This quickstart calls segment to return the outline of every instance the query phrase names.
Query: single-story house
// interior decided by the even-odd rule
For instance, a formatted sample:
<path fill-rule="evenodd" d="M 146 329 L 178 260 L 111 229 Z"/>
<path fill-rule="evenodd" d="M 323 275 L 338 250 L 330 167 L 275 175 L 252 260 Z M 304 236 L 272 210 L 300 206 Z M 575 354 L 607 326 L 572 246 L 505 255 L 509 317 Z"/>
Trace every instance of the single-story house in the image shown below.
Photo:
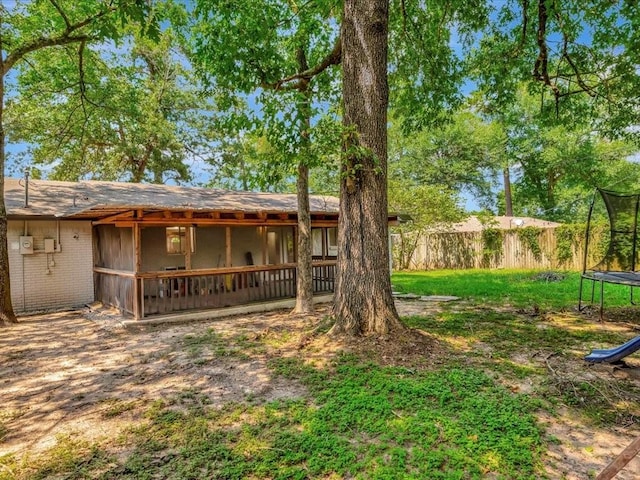
<path fill-rule="evenodd" d="M 291 194 L 252 193 L 189 187 L 95 181 L 66 182 L 7 178 L 4 192 L 8 218 L 8 243 L 12 301 L 17 313 L 76 307 L 96 301 L 115 306 L 136 319 L 182 311 L 216 308 L 295 297 L 297 248 L 297 198 Z M 337 250 L 338 198 L 312 195 L 311 214 L 313 249 L 313 289 L 317 294 L 333 292 Z"/>

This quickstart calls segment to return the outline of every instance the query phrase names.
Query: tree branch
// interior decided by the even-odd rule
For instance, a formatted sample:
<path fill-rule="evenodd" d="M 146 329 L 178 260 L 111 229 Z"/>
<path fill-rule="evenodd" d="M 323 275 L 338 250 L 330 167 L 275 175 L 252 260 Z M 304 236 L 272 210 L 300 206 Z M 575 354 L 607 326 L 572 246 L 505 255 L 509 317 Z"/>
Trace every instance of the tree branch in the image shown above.
<path fill-rule="evenodd" d="M 59 5 L 56 0 L 49 0 L 50 2 L 58 12 L 63 19 L 65 23 L 66 27 L 66 31 L 69 31 L 72 26 L 66 14 Z"/>
<path fill-rule="evenodd" d="M 40 49 L 52 46 L 61 46 L 90 40 L 92 38 L 88 35 L 68 36 L 64 36 L 48 38 L 42 37 L 16 50 L 7 56 L 3 65 L 2 73 L 3 77 L 13 66 L 18 61 L 23 58 L 27 54 Z"/>
<path fill-rule="evenodd" d="M 545 0 L 538 0 L 538 18 L 537 41 L 539 52 L 534 65 L 533 75 L 536 80 L 541 80 L 546 84 L 550 84 L 547 68 L 548 62 L 548 49 L 546 43 L 546 28 L 548 17 Z"/>
<path fill-rule="evenodd" d="M 87 110 L 85 105 L 85 101 L 89 101 L 86 95 L 86 90 L 84 66 L 84 52 L 86 41 L 81 41 L 78 48 L 78 60 L 79 82 L 80 100 L 83 112 L 85 119 L 89 118 L 88 117 Z"/>
<path fill-rule="evenodd" d="M 542 81 L 546 85 L 551 88 L 557 101 L 560 93 L 558 87 L 551 82 L 548 71 L 548 49 L 546 41 L 546 30 L 548 19 L 548 12 L 546 4 L 546 0 L 538 0 L 538 20 L 537 41 L 539 52 L 534 65 L 533 76 L 536 80 Z"/>
<path fill-rule="evenodd" d="M 522 27 L 520 40 L 518 45 L 515 51 L 515 57 L 521 52 L 524 47 L 526 40 L 529 19 L 528 15 L 529 1 L 527 0 L 522 0 Z"/>
<path fill-rule="evenodd" d="M 85 102 L 91 105 L 96 108 L 101 109 L 110 109 L 108 105 L 107 106 L 101 105 L 87 96 L 87 90 L 85 78 L 84 63 L 84 54 L 86 45 L 86 41 L 82 41 L 78 49 L 78 54 L 79 58 L 78 63 L 79 79 L 78 84 L 80 96 L 82 107 L 86 117 L 88 118 L 85 106 Z"/>
<path fill-rule="evenodd" d="M 331 66 L 340 64 L 342 56 L 341 47 L 341 40 L 339 36 L 332 50 L 319 64 L 311 68 L 284 78 L 274 83 L 268 83 L 262 82 L 261 87 L 267 89 L 276 90 L 293 89 L 301 89 L 311 79 L 324 71 Z M 286 86 L 287 83 L 297 81 L 295 84 Z"/>
<path fill-rule="evenodd" d="M 67 26 L 63 32 L 57 35 L 49 37 L 39 37 L 9 53 L 2 64 L 2 69 L 0 73 L 4 76 L 16 63 L 26 55 L 34 51 L 51 46 L 59 46 L 91 40 L 93 38 L 87 34 L 79 35 L 73 35 L 74 32 L 115 11 L 115 7 L 111 5 L 107 8 L 74 24 L 68 23 L 68 19 L 54 0 L 50 0 L 54 6 L 63 17 Z"/>
<path fill-rule="evenodd" d="M 569 54 L 568 49 L 568 39 L 566 35 L 563 30 L 562 34 L 563 36 L 563 48 L 562 57 L 566 60 L 574 74 L 576 81 L 583 91 L 592 97 L 596 97 L 597 93 L 594 88 L 586 84 L 579 70 L 573 60 Z"/>

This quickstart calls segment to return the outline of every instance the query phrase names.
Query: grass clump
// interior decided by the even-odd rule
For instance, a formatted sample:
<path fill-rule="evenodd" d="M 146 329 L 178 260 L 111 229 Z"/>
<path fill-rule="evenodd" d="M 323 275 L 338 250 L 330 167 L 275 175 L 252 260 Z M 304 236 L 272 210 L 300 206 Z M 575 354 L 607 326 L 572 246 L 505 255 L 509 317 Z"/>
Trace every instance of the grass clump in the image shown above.
<path fill-rule="evenodd" d="M 491 471 L 504 478 L 520 478 L 533 475 L 541 443 L 540 434 L 531 412 L 533 407 L 526 397 L 512 395 L 479 370 L 462 368 L 411 373 L 405 368 L 382 367 L 369 363 L 363 363 L 350 356 L 341 356 L 325 381 L 319 381 L 318 375 L 302 364 L 298 370 L 292 368 L 291 361 L 278 362 L 277 370 L 305 382 L 314 394 L 319 407 L 313 418 L 314 422 L 346 438 L 357 439 L 357 450 L 362 478 L 476 478 Z"/>
<path fill-rule="evenodd" d="M 0 480 L 37 480 L 53 478 L 71 478 L 76 479 L 93 478 L 93 473 L 108 466 L 114 460 L 99 445 L 77 438 L 72 435 L 58 436 L 56 444 L 44 456 L 24 457 L 19 460 L 13 455 L 8 455 L 0 458 Z"/>
<path fill-rule="evenodd" d="M 183 346 L 191 357 L 199 357 L 207 353 L 216 357 L 234 356 L 235 358 L 245 359 L 249 357 L 244 352 L 242 346 L 232 346 L 228 339 L 218 333 L 214 329 L 210 328 L 201 334 L 194 334 L 186 335 L 183 340 Z M 206 363 L 206 359 L 201 361 Z"/>
<path fill-rule="evenodd" d="M 116 417 L 126 412 L 132 411 L 141 403 L 135 400 L 128 401 L 120 399 L 114 398 L 110 398 L 112 399 L 107 399 L 102 402 L 104 404 L 104 408 L 101 414 L 103 418 L 111 418 Z"/>

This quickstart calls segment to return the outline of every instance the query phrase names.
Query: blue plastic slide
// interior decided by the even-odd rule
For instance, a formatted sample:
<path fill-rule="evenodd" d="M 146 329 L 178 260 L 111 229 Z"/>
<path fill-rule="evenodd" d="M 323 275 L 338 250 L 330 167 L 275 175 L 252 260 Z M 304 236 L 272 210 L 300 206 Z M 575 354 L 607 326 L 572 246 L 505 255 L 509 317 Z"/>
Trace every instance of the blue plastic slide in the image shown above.
<path fill-rule="evenodd" d="M 640 336 L 638 336 L 633 339 L 617 347 L 609 349 L 599 349 L 593 350 L 590 354 L 585 357 L 585 360 L 591 362 L 604 362 L 611 363 L 616 362 L 640 349 Z"/>

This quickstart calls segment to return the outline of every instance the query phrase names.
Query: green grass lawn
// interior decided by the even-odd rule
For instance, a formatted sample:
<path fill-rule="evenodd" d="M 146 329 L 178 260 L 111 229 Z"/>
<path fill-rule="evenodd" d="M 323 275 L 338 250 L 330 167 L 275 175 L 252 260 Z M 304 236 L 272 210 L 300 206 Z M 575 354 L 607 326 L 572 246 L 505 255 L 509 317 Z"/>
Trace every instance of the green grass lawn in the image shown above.
<path fill-rule="evenodd" d="M 568 309 L 576 307 L 578 302 L 580 274 L 576 272 L 555 272 L 562 280 L 554 281 L 547 281 L 545 272 L 529 270 L 442 270 L 423 272 L 399 272 L 392 275 L 392 283 L 397 291 L 422 295 L 453 295 L 478 303 L 507 304 L 522 308 L 536 305 L 541 308 Z M 605 284 L 605 306 L 624 306 L 629 304 L 629 288 L 625 286 Z M 583 296 L 590 301 L 591 282 L 586 282 Z M 599 287 L 596 286 L 596 303 L 599 297 Z"/>

